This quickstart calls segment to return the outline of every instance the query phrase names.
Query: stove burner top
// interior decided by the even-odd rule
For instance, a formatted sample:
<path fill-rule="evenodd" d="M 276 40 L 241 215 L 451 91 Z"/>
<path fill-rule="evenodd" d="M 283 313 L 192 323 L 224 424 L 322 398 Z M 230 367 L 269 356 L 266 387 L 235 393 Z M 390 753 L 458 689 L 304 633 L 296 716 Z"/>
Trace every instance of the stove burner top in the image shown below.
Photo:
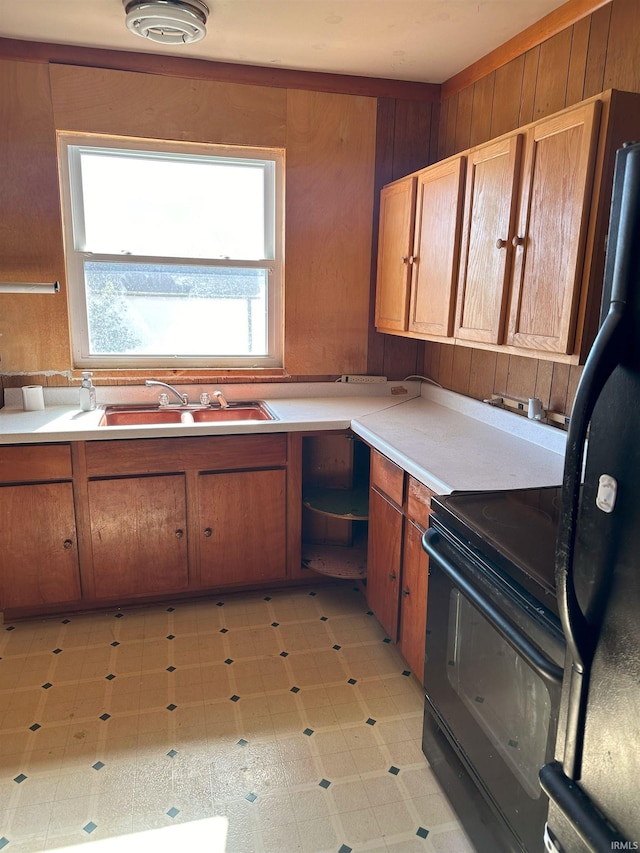
<path fill-rule="evenodd" d="M 503 566 L 507 565 L 510 574 L 523 573 L 526 578 L 543 587 L 545 592 L 555 596 L 555 550 L 560 511 L 561 487 L 546 487 L 542 488 L 484 492 L 459 492 L 435 500 L 447 510 L 447 514 L 454 527 L 472 540 L 475 547 L 490 558 L 497 555 Z"/>

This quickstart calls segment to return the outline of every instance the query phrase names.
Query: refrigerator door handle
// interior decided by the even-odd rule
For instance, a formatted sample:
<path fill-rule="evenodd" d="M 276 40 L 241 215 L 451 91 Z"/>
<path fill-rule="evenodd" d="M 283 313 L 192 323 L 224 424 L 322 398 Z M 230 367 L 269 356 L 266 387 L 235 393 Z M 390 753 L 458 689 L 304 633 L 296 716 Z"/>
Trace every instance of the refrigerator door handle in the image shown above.
<path fill-rule="evenodd" d="M 616 849 L 632 849 L 626 839 L 610 824 L 580 787 L 564 773 L 561 765 L 555 760 L 541 767 L 539 774 L 541 787 L 571 825 L 585 846 L 584 850 L 593 853 L 608 853 Z"/>

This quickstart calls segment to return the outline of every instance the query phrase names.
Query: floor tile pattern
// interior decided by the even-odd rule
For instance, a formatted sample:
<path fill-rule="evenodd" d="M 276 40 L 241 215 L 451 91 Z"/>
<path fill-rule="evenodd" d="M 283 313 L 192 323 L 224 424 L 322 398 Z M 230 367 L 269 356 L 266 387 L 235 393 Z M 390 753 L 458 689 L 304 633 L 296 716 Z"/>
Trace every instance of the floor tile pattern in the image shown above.
<path fill-rule="evenodd" d="M 420 751 L 423 702 L 421 688 L 368 609 L 360 590 L 345 583 L 308 588 L 222 596 L 211 599 L 7 624 L 0 627 L 0 851 L 57 851 L 89 842 L 97 853 L 146 849 L 219 853 L 359 853 L 366 850 L 399 853 L 474 853 Z"/>

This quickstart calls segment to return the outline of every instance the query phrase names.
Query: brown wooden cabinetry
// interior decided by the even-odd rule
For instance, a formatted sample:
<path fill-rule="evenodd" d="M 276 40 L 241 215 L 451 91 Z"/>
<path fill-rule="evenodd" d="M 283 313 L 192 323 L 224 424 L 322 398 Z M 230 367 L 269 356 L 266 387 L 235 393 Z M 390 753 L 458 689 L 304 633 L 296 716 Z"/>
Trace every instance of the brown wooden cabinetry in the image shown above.
<path fill-rule="evenodd" d="M 429 505 L 432 492 L 377 451 L 371 450 L 371 481 L 367 586 L 367 600 L 371 609 L 393 642 L 397 642 L 400 651 L 419 681 L 423 681 L 428 575 L 428 558 L 421 546 L 421 536 L 428 523 Z"/>
<path fill-rule="evenodd" d="M 436 227 L 442 203 L 429 208 L 421 197 L 420 181 L 435 178 L 437 169 L 452 165 L 456 158 L 431 166 L 382 189 L 384 193 L 402 182 L 417 181 L 414 241 L 408 259 L 411 275 L 407 290 L 410 307 L 405 325 L 386 325 L 384 314 L 376 313 L 377 330 L 569 363 L 583 363 L 597 330 L 615 153 L 624 142 L 640 137 L 640 94 L 610 90 L 563 111 L 459 154 L 457 160 L 466 162 L 462 225 L 456 230 L 454 178 L 448 174 L 449 214 L 440 230 Z M 388 231 L 387 217 L 381 217 L 380 238 L 387 246 L 403 232 L 397 223 Z M 378 268 L 378 304 L 384 303 L 389 280 L 388 263 Z M 455 322 L 452 329 L 446 325 L 447 307 L 455 302 Z M 446 274 L 455 269 L 447 297 Z M 424 235 L 426 243 L 420 247 L 418 235 Z"/>
<path fill-rule="evenodd" d="M 582 267 L 596 149 L 600 102 L 593 101 L 531 126 L 524 134 L 515 134 L 473 151 L 469 156 L 463 231 L 463 247 L 458 294 L 455 336 L 462 340 L 511 345 L 523 349 L 566 355 L 573 353 L 581 283 Z"/>
<path fill-rule="evenodd" d="M 79 466 L 85 470 L 85 505 L 90 531 L 90 545 L 82 572 L 88 576 L 87 589 L 95 600 L 117 600 L 266 582 L 287 577 L 287 438 L 285 434 L 87 442 L 80 453 Z"/>
<path fill-rule="evenodd" d="M 187 552 L 187 522 L 185 478 L 183 474 L 93 480 L 88 483 L 88 492 L 94 595 L 96 599 L 119 599 L 184 590 L 188 585 Z"/>
<path fill-rule="evenodd" d="M 300 565 L 300 507 L 301 501 L 299 444 L 284 434 L 95 441 L 43 446 L 0 447 L 0 510 L 4 522 L 0 528 L 0 609 L 18 615 L 49 613 L 61 609 L 85 608 L 225 588 L 255 585 L 296 576 Z"/>
<path fill-rule="evenodd" d="M 457 157 L 425 169 L 412 176 L 389 185 L 382 190 L 376 304 L 376 328 L 380 331 L 400 331 L 413 335 L 448 336 L 452 334 L 462 201 L 464 158 Z"/>
<path fill-rule="evenodd" d="M 198 478 L 199 519 L 197 533 L 199 540 L 199 586 L 206 587 L 258 583 L 284 579 L 286 575 L 286 469 L 200 474 Z"/>
<path fill-rule="evenodd" d="M 74 503 L 69 445 L 0 447 L 0 552 L 2 556 L 0 574 L 0 610 L 7 611 L 30 606 L 41 607 L 80 600 L 81 594 Z"/>

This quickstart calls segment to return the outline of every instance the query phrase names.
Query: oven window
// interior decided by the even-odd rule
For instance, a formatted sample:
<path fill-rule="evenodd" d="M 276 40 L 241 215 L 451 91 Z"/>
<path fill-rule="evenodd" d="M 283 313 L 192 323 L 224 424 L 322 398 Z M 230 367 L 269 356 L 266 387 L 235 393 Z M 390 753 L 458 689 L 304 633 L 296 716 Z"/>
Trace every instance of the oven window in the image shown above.
<path fill-rule="evenodd" d="M 453 689 L 532 799 L 536 799 L 542 795 L 538 779 L 539 768 L 545 763 L 551 712 L 551 702 L 546 684 L 459 591 L 454 589 L 450 594 L 447 666 L 448 680 Z"/>

